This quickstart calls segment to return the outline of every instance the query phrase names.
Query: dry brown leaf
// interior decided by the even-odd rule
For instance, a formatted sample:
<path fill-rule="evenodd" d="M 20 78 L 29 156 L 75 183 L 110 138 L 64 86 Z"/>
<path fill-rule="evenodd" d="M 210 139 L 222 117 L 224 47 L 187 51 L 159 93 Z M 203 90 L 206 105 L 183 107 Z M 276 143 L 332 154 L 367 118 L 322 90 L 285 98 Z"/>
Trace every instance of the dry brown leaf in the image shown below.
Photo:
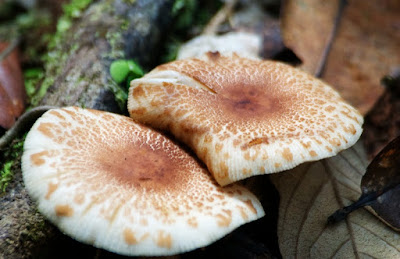
<path fill-rule="evenodd" d="M 322 77 L 325 81 L 336 87 L 347 100 L 364 114 L 372 107 L 384 90 L 380 84 L 380 79 L 390 72 L 391 68 L 400 64 L 400 31 L 398 27 L 400 20 L 400 0 L 348 0 L 339 24 L 338 30 L 328 57 Z M 339 4 L 338 0 L 319 1 L 315 0 L 304 0 L 300 1 L 286 0 L 282 17 L 282 31 L 285 44 L 294 51 L 303 62 L 302 68 L 314 75 L 322 60 L 323 52 L 329 40 L 329 36 L 333 27 Z"/>
<path fill-rule="evenodd" d="M 1 110 L 0 121 L 0 127 L 7 129 L 11 128 L 14 123 L 16 118 L 21 115 L 25 108 L 25 102 L 26 96 L 23 79 L 22 73 L 19 62 L 18 51 L 15 47 L 11 52 L 11 53 L 5 56 L 3 60 L 0 59 L 0 105 Z M 10 44 L 4 42 L 0 42 L 0 53 L 6 50 Z"/>
<path fill-rule="evenodd" d="M 1 127 L 5 129 L 11 128 L 11 127 L 15 122 L 14 112 L 12 103 L 6 91 L 2 88 L 0 83 L 0 129 Z"/>
<path fill-rule="evenodd" d="M 281 174 L 276 174 L 271 177 L 281 196 L 278 225 L 278 235 L 280 248 L 283 258 L 365 258 L 369 257 L 376 258 L 400 258 L 400 235 L 380 221 L 365 209 L 358 210 L 349 215 L 345 220 L 332 226 L 326 226 L 327 218 L 338 209 L 348 205 L 357 200 L 361 194 L 360 183 L 368 163 L 361 142 L 334 157 L 313 163 L 304 164 L 294 169 Z"/>
<path fill-rule="evenodd" d="M 283 6 L 281 18 L 281 24 L 282 36 L 285 44 L 288 48 L 292 49 L 303 62 L 302 69 L 313 74 L 317 71 L 323 51 L 328 42 L 331 29 L 332 29 L 339 4 L 339 1 L 333 0 L 324 1 L 316 0 L 307 0 L 301 1 L 285 0 Z"/>
<path fill-rule="evenodd" d="M 369 159 L 371 160 L 392 140 L 398 136 L 400 136 L 400 66 L 394 72 L 382 80 L 385 87 L 385 92 L 365 118 L 364 127 L 363 139 Z"/>

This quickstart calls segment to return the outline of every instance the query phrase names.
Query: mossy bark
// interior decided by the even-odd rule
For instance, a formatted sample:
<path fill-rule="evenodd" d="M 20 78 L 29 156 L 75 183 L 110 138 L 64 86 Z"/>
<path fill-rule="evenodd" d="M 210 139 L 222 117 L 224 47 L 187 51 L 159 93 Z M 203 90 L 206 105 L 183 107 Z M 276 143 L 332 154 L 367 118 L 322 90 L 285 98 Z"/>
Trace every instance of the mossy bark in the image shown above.
<path fill-rule="evenodd" d="M 47 56 L 46 73 L 39 98 L 46 93 L 40 104 L 64 106 L 75 105 L 116 112 L 120 112 L 124 107 L 123 92 L 111 79 L 108 72 L 110 64 L 115 59 L 132 58 L 145 68 L 150 68 L 157 59 L 158 49 L 161 43 L 166 29 L 170 21 L 170 11 L 173 1 L 150 1 L 142 0 L 134 1 L 112 0 L 105 0 L 91 5 L 63 36 L 54 40 L 54 49 L 49 52 Z"/>
<path fill-rule="evenodd" d="M 72 26 L 55 41 L 55 45 L 48 55 L 44 80 L 41 85 L 42 95 L 37 97 L 36 103 L 44 105 L 67 106 L 71 105 L 123 113 L 124 109 L 123 100 L 116 98 L 114 94 L 122 90 L 112 82 L 109 73 L 109 67 L 111 62 L 116 59 L 133 59 L 146 69 L 151 68 L 158 60 L 158 51 L 171 20 L 170 16 L 173 0 L 139 0 L 135 1 L 113 0 L 94 1 L 83 13 L 80 18 L 74 20 Z M 71 257 L 78 256 L 94 257 L 98 253 L 94 247 L 80 245 L 65 237 L 39 214 L 24 188 L 20 166 L 20 158 L 17 158 L 13 166 L 14 178 L 7 188 L 6 193 L 0 194 L 0 258 L 59 258 L 60 251 Z"/>

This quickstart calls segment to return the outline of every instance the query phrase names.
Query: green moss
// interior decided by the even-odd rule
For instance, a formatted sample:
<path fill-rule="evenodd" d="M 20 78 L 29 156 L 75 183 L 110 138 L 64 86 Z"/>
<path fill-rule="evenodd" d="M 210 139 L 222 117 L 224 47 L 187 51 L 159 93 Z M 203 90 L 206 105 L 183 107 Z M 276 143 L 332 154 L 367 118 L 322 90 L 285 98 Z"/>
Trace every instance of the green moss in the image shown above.
<path fill-rule="evenodd" d="M 127 19 L 123 21 L 120 27 L 122 29 L 120 30 L 126 31 L 129 27 L 129 19 L 128 21 Z"/>
<path fill-rule="evenodd" d="M 72 18 L 76 18 L 80 17 L 83 10 L 87 8 L 87 6 L 93 1 L 91 0 L 72 0 L 70 3 L 63 6 L 64 14 L 64 16 Z"/>
<path fill-rule="evenodd" d="M 111 79 L 107 85 L 114 94 L 116 101 L 122 110 L 126 110 L 126 105 L 128 94 L 127 90 L 129 84 L 127 81 L 132 78 L 136 78 L 142 76 L 144 73 L 140 66 L 133 61 L 125 59 L 125 54 L 124 49 L 125 43 L 123 37 L 123 33 L 129 29 L 130 21 L 126 18 L 116 16 L 115 19 L 116 24 L 118 24 L 120 29 L 115 31 L 109 31 L 105 32 L 105 37 L 111 49 L 106 53 L 102 53 L 102 59 L 114 60 L 110 66 L 110 71 Z M 128 0 L 127 3 L 132 5 L 135 1 Z"/>
<path fill-rule="evenodd" d="M 3 167 L 0 171 L 0 192 L 5 192 L 6 188 L 8 184 L 12 179 L 13 177 L 13 173 L 11 169 L 12 165 L 13 165 L 13 161 L 9 161 L 5 163 L 4 163 Z"/>
<path fill-rule="evenodd" d="M 55 36 L 54 41 L 58 41 L 62 34 L 68 30 L 71 26 L 74 19 L 79 18 L 82 14 L 83 10 L 85 10 L 92 1 L 93 0 L 71 0 L 71 2 L 67 4 L 63 5 L 63 9 L 64 13 L 59 19 L 57 23 L 57 30 Z"/>
<path fill-rule="evenodd" d="M 47 26 L 51 24 L 51 17 L 49 13 L 38 10 L 34 8 L 32 10 L 26 13 L 23 13 L 17 16 L 15 21 L 21 33 L 27 32 L 25 33 L 27 33 L 32 30 L 38 29 L 38 28 Z"/>
<path fill-rule="evenodd" d="M 65 32 L 71 27 L 72 23 L 71 19 L 70 19 L 66 17 L 62 17 L 58 20 L 57 27 L 57 33 L 63 33 Z"/>
<path fill-rule="evenodd" d="M 5 161 L 0 168 L 0 194 L 6 191 L 6 189 L 8 185 L 13 178 L 14 174 L 14 169 L 13 171 L 14 164 L 17 158 L 22 154 L 24 140 L 20 140 L 16 141 L 9 147 L 3 152 L 2 161 Z"/>
<path fill-rule="evenodd" d="M 70 3 L 63 5 L 64 14 L 59 18 L 57 25 L 57 30 L 49 44 L 49 49 L 54 48 L 60 44 L 64 34 L 71 27 L 73 20 L 79 18 L 82 14 L 82 13 L 89 5 L 92 1 L 93 0 L 71 0 Z"/>
<path fill-rule="evenodd" d="M 54 84 L 55 81 L 56 80 L 52 77 L 49 76 L 44 79 L 39 88 L 31 97 L 30 100 L 30 104 L 33 106 L 37 106 L 46 93 L 49 87 Z"/>
<path fill-rule="evenodd" d="M 24 79 L 26 92 L 28 96 L 29 100 L 30 99 L 34 96 L 37 91 L 36 86 L 43 80 L 44 76 L 44 72 L 42 68 L 29 68 L 24 71 Z"/>
<path fill-rule="evenodd" d="M 135 0 L 125 0 L 123 1 L 129 4 L 133 4 L 137 1 Z"/>
<path fill-rule="evenodd" d="M 111 32 L 113 31 L 108 31 L 106 34 L 106 39 L 107 41 L 110 45 L 110 50 L 108 53 L 102 54 L 103 58 L 116 59 L 124 59 L 125 55 L 124 50 L 123 52 L 124 43 L 121 31 Z"/>
<path fill-rule="evenodd" d="M 124 110 L 126 108 L 126 104 L 128 96 L 128 95 L 127 91 L 126 91 L 117 85 L 113 82 L 112 82 L 109 84 L 113 87 L 112 88 L 115 98 L 116 102 L 117 102 L 121 109 L 122 110 Z"/>
<path fill-rule="evenodd" d="M 43 80 L 39 88 L 35 89 L 35 93 L 31 94 L 30 104 L 35 107 L 45 95 L 49 87 L 53 85 L 55 81 L 54 77 L 49 75 L 59 76 L 63 68 L 63 66 L 59 64 L 64 64 L 68 58 L 70 56 L 78 49 L 78 45 L 66 46 L 66 50 L 59 46 L 64 46 L 63 41 L 74 20 L 80 17 L 83 11 L 88 7 L 92 0 L 72 0 L 70 3 L 63 5 L 64 14 L 59 18 L 56 31 L 49 42 L 48 47 L 49 51 L 47 53 L 42 59 L 45 64 L 46 77 Z"/>

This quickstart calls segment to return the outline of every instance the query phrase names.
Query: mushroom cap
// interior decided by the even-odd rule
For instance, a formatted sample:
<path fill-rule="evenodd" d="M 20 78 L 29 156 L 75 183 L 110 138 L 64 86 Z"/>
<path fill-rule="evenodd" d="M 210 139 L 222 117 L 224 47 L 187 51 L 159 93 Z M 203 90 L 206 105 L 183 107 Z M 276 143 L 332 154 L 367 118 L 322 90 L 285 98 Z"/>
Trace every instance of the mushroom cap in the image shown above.
<path fill-rule="evenodd" d="M 72 107 L 49 110 L 37 120 L 26 138 L 22 160 L 23 178 L 28 191 L 37 203 L 40 212 L 67 234 L 78 240 L 107 250 L 126 255 L 170 255 L 208 245 L 243 224 L 262 217 L 264 212 L 257 198 L 242 186 L 236 185 L 229 188 L 221 188 L 201 164 L 180 147 L 160 133 L 135 123 L 132 119 L 110 113 Z"/>
<path fill-rule="evenodd" d="M 194 38 L 180 46 L 179 51 L 177 55 L 177 59 L 183 59 L 195 57 L 201 57 L 205 53 L 211 51 L 218 51 L 225 55 L 230 55 L 233 53 L 237 53 L 241 56 L 255 59 L 259 59 L 259 54 L 261 51 L 262 42 L 262 38 L 259 34 L 247 32 L 233 32 L 227 33 L 223 35 L 201 35 Z"/>
<path fill-rule="evenodd" d="M 192 148 L 199 158 L 204 162 L 219 184 L 223 186 L 254 175 L 273 173 L 292 168 L 303 162 L 317 160 L 332 156 L 354 144 L 361 134 L 363 119 L 359 112 L 344 101 L 336 91 L 326 84 L 304 72 L 279 62 L 248 59 L 236 55 L 223 56 L 216 52 L 208 52 L 203 57 L 176 61 L 159 66 L 143 77 L 132 81 L 128 98 L 128 110 L 132 118 L 155 128 L 168 131 Z"/>

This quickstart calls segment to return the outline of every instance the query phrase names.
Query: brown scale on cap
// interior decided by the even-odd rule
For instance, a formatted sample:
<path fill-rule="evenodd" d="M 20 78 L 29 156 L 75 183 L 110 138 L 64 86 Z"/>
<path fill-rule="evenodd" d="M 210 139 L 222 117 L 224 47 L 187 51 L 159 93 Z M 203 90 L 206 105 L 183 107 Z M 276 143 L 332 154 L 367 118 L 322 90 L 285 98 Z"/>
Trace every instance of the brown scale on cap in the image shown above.
<path fill-rule="evenodd" d="M 199 162 L 176 144 L 160 133 L 138 124 L 130 118 L 99 111 L 70 107 L 47 111 L 33 126 L 26 139 L 22 161 L 22 167 L 25 184 L 30 194 L 38 203 L 40 211 L 65 232 L 78 240 L 125 255 L 166 255 L 179 253 L 207 245 L 245 223 L 263 216 L 263 209 L 255 196 L 239 185 L 221 188 Z"/>
<path fill-rule="evenodd" d="M 176 61 L 159 66 L 141 79 L 132 80 L 128 104 L 128 109 L 132 118 L 156 128 L 171 131 L 176 137 L 190 146 L 207 166 L 219 184 L 225 185 L 252 175 L 276 172 L 291 168 L 303 162 L 316 160 L 331 156 L 355 143 L 361 133 L 362 117 L 355 109 L 343 101 L 337 92 L 321 81 L 301 71 L 281 63 L 242 58 L 235 55 L 223 56 L 218 53 L 208 53 L 202 57 Z"/>

